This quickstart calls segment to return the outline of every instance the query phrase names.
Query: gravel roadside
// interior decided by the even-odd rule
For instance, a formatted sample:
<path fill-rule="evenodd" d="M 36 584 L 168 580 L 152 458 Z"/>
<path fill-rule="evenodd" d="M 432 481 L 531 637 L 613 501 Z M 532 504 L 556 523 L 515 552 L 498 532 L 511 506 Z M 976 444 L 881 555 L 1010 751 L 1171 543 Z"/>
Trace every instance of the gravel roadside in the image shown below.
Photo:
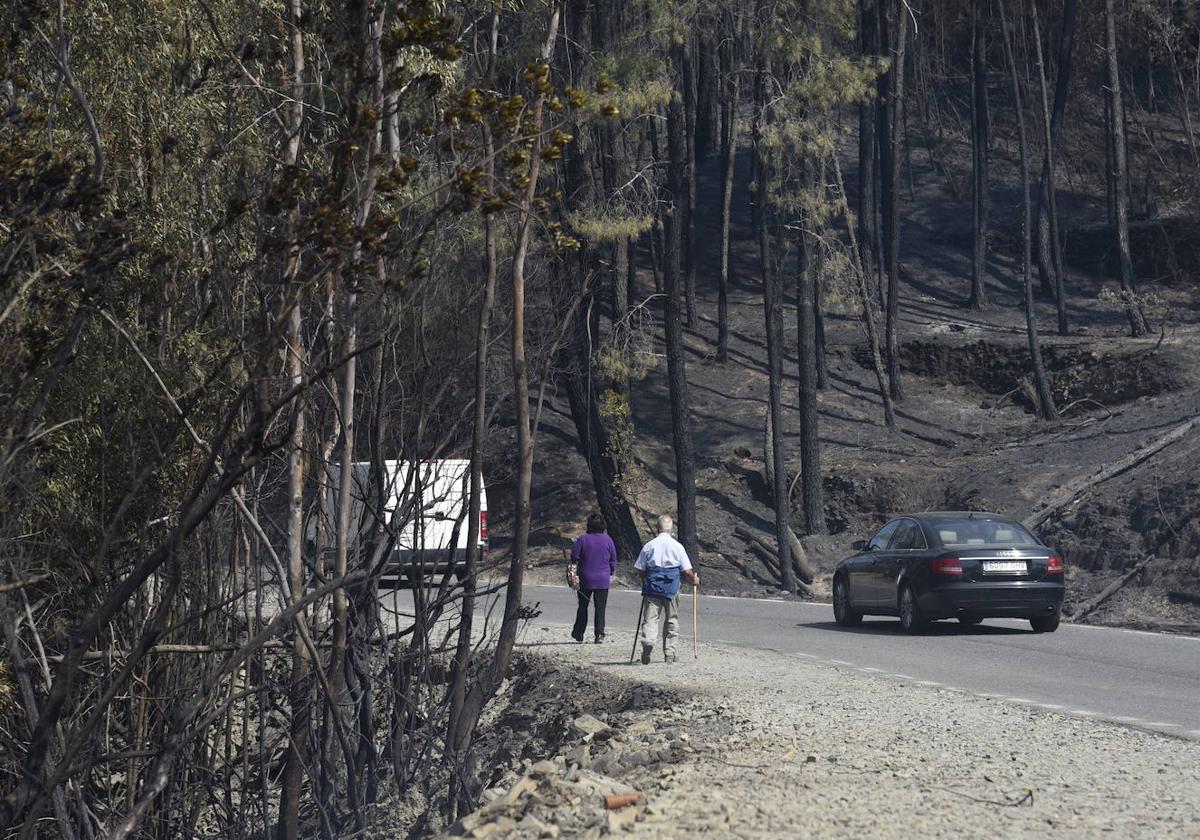
<path fill-rule="evenodd" d="M 771 653 L 703 644 L 696 660 L 685 642 L 678 664 L 628 665 L 628 646 L 615 641 L 602 645 L 565 645 L 548 629 L 529 633 L 524 646 L 533 660 L 557 675 L 550 697 L 591 712 L 567 726 L 564 740 L 538 763 L 527 759 L 484 796 L 491 803 L 451 829 L 454 834 L 474 836 L 595 837 L 616 833 L 649 836 L 776 837 L 806 835 L 825 837 L 1097 837 L 1200 837 L 1200 744 L 934 687 L 901 682 Z M 641 791 L 640 804 L 605 811 L 602 794 Z"/>

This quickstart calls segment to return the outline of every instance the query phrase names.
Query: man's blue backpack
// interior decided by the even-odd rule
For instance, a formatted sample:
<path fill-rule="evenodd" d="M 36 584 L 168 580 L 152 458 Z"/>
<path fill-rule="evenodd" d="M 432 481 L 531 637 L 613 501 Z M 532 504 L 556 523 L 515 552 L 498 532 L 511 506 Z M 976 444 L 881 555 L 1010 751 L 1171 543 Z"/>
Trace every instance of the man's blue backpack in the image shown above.
<path fill-rule="evenodd" d="M 677 596 L 681 585 L 681 571 L 679 567 L 664 568 L 660 567 L 645 570 L 642 584 L 642 594 L 646 596 L 671 600 Z"/>

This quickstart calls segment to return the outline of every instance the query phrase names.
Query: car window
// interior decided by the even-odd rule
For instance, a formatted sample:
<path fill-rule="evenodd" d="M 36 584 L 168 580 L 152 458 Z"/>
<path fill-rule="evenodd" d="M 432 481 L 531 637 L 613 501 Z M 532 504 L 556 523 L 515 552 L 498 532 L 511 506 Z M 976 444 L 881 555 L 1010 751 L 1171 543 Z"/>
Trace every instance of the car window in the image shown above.
<path fill-rule="evenodd" d="M 1038 541 L 1024 528 L 1018 523 L 965 517 L 961 519 L 950 519 L 937 521 L 933 526 L 940 541 L 946 546 L 987 546 L 1039 545 Z"/>
<path fill-rule="evenodd" d="M 877 531 L 868 543 L 866 551 L 880 551 L 886 549 L 890 538 L 900 524 L 901 520 L 895 520 L 885 525 Z"/>
<path fill-rule="evenodd" d="M 890 541 L 889 547 L 894 550 L 911 550 L 927 548 L 926 541 L 919 525 L 914 520 L 902 520 Z"/>

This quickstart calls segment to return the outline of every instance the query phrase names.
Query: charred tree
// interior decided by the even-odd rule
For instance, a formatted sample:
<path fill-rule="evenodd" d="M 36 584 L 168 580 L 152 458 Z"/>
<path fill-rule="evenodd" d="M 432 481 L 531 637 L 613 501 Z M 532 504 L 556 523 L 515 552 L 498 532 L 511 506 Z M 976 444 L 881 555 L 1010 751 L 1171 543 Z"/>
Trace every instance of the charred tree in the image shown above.
<path fill-rule="evenodd" d="M 1112 200 L 1112 216 L 1115 224 L 1119 259 L 1120 284 L 1132 335 L 1137 337 L 1146 335 L 1149 331 L 1146 320 L 1136 299 L 1136 288 L 1131 255 L 1128 222 L 1129 192 L 1127 177 L 1127 161 L 1124 108 L 1117 48 L 1114 0 L 1105 0 L 1107 91 L 1111 161 L 1110 177 Z"/>
<path fill-rule="evenodd" d="M 760 55 L 756 76 L 754 138 L 755 168 L 754 223 L 758 239 L 768 361 L 768 450 L 764 455 L 767 462 L 775 513 L 776 536 L 783 588 L 789 592 L 795 592 L 795 580 L 790 558 L 790 545 L 788 541 L 790 508 L 784 449 L 784 433 L 782 387 L 782 290 L 779 283 L 779 273 L 773 270 L 770 231 L 768 154 L 765 142 L 765 124 L 768 117 L 766 86 L 769 68 L 765 57 Z"/>
<path fill-rule="evenodd" d="M 990 124 L 987 83 L 987 27 L 982 11 L 988 0 L 975 0 L 972 9 L 972 69 L 971 128 L 972 150 L 972 214 L 973 236 L 971 287 L 968 307 L 978 311 L 987 305 L 985 281 L 986 269 L 988 208 L 988 149 Z"/>
<path fill-rule="evenodd" d="M 722 102 L 723 117 L 722 121 L 721 153 L 722 167 L 720 265 L 718 283 L 718 327 L 717 360 L 723 363 L 728 361 L 728 290 L 730 275 L 730 243 L 732 220 L 732 201 L 738 132 L 738 118 L 740 82 L 735 69 L 736 55 L 734 44 L 734 25 L 731 12 L 728 16 L 728 32 L 720 47 Z"/>
<path fill-rule="evenodd" d="M 687 154 L 685 135 L 685 118 L 679 96 L 672 96 L 667 115 L 668 177 L 667 190 L 667 207 L 664 214 L 664 240 L 663 269 L 665 300 L 664 319 L 668 375 L 672 420 L 672 436 L 676 467 L 677 523 L 679 538 L 694 563 L 699 558 L 695 506 L 695 457 L 690 424 L 688 387 L 682 316 L 684 297 L 681 250 L 686 212 L 687 190 L 686 180 Z M 682 48 L 676 47 L 676 65 L 682 68 Z"/>
<path fill-rule="evenodd" d="M 1058 305 L 1059 332 L 1066 335 L 1067 327 L 1065 296 L 1066 270 L 1062 255 L 1062 240 L 1059 232 L 1054 165 L 1069 91 L 1073 61 L 1077 14 L 1077 0 L 1064 0 L 1063 15 L 1058 43 L 1053 103 L 1049 118 L 1049 139 L 1046 144 L 1048 153 L 1044 158 L 1037 191 L 1037 203 L 1035 207 L 1035 227 L 1038 239 L 1037 255 L 1040 273 L 1052 272 L 1053 293 Z M 1034 10 L 1036 24 L 1036 6 Z"/>
<path fill-rule="evenodd" d="M 1055 300 L 1059 335 L 1068 335 L 1068 326 L 1064 291 L 1065 273 L 1062 257 L 1061 241 L 1059 236 L 1055 177 L 1055 160 L 1056 128 L 1050 106 L 1046 71 L 1041 41 L 1041 28 L 1037 7 L 1035 3 L 1030 6 L 1040 97 L 1040 109 L 1044 151 L 1041 174 L 1035 200 L 1034 216 L 1039 270 L 1044 288 L 1048 277 L 1051 287 L 1051 297 Z M 1070 52 L 1068 46 L 1065 67 L 1060 65 L 1059 80 L 1068 79 Z M 1064 39 L 1068 37 L 1067 29 L 1074 26 L 1069 17 L 1064 23 Z M 1064 13 L 1073 17 L 1073 8 L 1069 8 Z M 1073 0 L 1067 0 L 1067 5 L 1073 7 Z"/>
<path fill-rule="evenodd" d="M 881 162 L 880 201 L 882 213 L 882 237 L 887 283 L 885 318 L 885 351 L 890 392 L 893 400 L 903 399 L 898 345 L 899 293 L 899 254 L 901 242 L 899 208 L 903 139 L 901 129 L 905 92 L 904 83 L 908 20 L 908 10 L 903 0 L 880 0 L 879 27 L 881 42 L 888 44 L 890 63 L 888 71 L 880 76 L 879 131 L 880 158 Z"/>
<path fill-rule="evenodd" d="M 640 535 L 628 504 L 620 490 L 621 466 L 611 453 L 610 439 L 600 414 L 598 394 L 591 374 L 588 353 L 586 313 L 588 307 L 582 307 L 576 318 L 575 340 L 562 351 L 569 404 L 581 451 L 588 464 L 599 509 L 608 524 L 608 532 L 616 545 L 620 562 L 632 565 L 641 549 Z"/>
<path fill-rule="evenodd" d="M 799 386 L 800 443 L 802 508 L 804 513 L 806 533 L 825 533 L 827 529 L 824 516 L 819 434 L 819 414 L 817 401 L 818 379 L 817 291 L 814 237 L 810 233 L 813 227 L 811 220 L 805 219 L 799 238 L 799 265 L 796 279 Z M 811 162 L 804 165 L 805 186 L 810 189 L 815 187 L 811 174 Z"/>
<path fill-rule="evenodd" d="M 698 327 L 696 299 L 696 228 L 695 224 L 696 202 L 696 142 L 697 110 L 697 74 L 693 43 L 689 42 L 682 50 L 683 71 L 682 78 L 685 121 L 685 142 L 686 154 L 684 215 L 682 221 L 682 254 L 686 301 L 686 325 L 691 329 Z"/>
<path fill-rule="evenodd" d="M 1021 180 L 1023 200 L 1022 233 L 1022 269 L 1027 337 L 1033 371 L 1039 416 L 1046 420 L 1057 419 L 1058 413 L 1049 386 L 1042 359 L 1037 329 L 1033 288 L 1032 263 L 1031 194 L 1027 136 L 1020 80 L 1013 47 L 1013 34 L 1005 10 L 1005 0 L 999 3 L 1003 35 L 1004 49 L 1010 72 L 1011 92 L 1017 121 Z"/>
<path fill-rule="evenodd" d="M 863 101 L 858 107 L 859 136 L 858 141 L 857 225 L 860 260 L 869 273 L 875 272 L 878 204 L 876 173 L 877 147 L 876 136 L 877 114 L 875 101 Z M 860 0 L 860 51 L 863 57 L 879 55 L 879 47 L 877 25 L 877 0 Z"/>

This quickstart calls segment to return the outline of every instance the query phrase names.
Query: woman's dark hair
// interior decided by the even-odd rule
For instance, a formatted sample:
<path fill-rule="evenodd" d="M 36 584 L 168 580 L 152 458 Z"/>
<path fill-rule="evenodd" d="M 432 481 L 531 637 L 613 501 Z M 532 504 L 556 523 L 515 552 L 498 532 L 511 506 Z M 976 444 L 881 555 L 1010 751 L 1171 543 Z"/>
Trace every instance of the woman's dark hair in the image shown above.
<path fill-rule="evenodd" d="M 587 533 L 602 533 L 606 531 L 606 522 L 600 514 L 594 513 L 588 516 L 587 525 Z"/>

